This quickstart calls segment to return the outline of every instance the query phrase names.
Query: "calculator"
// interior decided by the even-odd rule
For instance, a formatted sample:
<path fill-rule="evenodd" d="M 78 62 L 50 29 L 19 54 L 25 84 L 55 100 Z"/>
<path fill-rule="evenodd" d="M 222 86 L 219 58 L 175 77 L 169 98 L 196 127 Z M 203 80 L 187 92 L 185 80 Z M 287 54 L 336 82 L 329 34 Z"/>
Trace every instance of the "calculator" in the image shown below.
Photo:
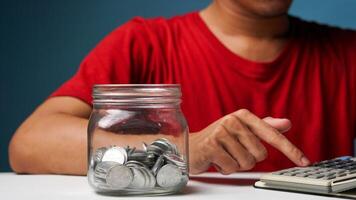
<path fill-rule="evenodd" d="M 322 161 L 306 167 L 296 167 L 282 170 L 262 175 L 259 181 L 255 183 L 255 188 L 275 189 L 291 191 L 323 194 L 334 193 L 338 193 L 355 188 L 356 188 L 356 157 L 345 156 L 329 160 Z"/>

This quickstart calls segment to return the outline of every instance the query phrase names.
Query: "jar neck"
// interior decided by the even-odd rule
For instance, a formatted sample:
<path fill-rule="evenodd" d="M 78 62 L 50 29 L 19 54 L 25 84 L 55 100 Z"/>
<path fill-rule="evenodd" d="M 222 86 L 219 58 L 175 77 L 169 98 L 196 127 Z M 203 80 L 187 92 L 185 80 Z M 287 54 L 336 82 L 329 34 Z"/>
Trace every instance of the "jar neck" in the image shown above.
<path fill-rule="evenodd" d="M 103 84 L 99 85 L 95 85 L 93 88 L 93 104 L 94 108 L 109 106 L 138 107 L 179 107 L 181 102 L 181 92 L 180 85 L 176 84 Z"/>

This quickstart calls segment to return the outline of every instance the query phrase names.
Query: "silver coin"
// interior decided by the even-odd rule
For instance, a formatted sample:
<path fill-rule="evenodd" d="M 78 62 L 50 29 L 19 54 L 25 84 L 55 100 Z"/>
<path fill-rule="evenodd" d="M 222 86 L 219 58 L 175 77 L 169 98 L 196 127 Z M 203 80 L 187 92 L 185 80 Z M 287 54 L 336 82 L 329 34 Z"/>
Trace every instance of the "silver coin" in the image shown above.
<path fill-rule="evenodd" d="M 148 156 L 147 152 L 134 152 L 129 155 L 128 156 L 128 160 L 130 160 L 143 161 L 147 159 L 147 154 Z"/>
<path fill-rule="evenodd" d="M 184 160 L 183 158 L 182 158 L 178 155 L 171 153 L 166 153 L 162 155 L 166 158 L 167 163 L 173 164 L 179 167 L 181 170 L 186 171 L 187 169 L 187 164 Z"/>
<path fill-rule="evenodd" d="M 94 177 L 94 182 L 96 182 L 98 184 L 106 184 L 106 180 L 102 178 L 96 177 Z"/>
<path fill-rule="evenodd" d="M 145 184 L 145 188 L 154 188 L 156 184 L 156 180 L 154 176 L 151 171 L 147 168 L 140 168 L 145 175 L 146 180 Z"/>
<path fill-rule="evenodd" d="M 156 184 L 156 179 L 152 172 L 151 171 L 147 169 L 147 170 L 149 174 L 150 180 L 149 184 L 149 188 L 154 188 Z"/>
<path fill-rule="evenodd" d="M 156 142 L 155 140 L 156 144 L 161 144 L 165 146 L 164 149 L 165 147 L 165 152 L 169 151 L 170 152 L 176 154 L 178 154 L 178 150 L 177 146 L 169 141 L 168 139 L 164 138 L 159 138 L 161 139 L 157 139 Z"/>
<path fill-rule="evenodd" d="M 172 163 L 177 163 L 177 165 L 185 165 L 186 163 L 182 157 L 181 159 L 181 156 L 171 153 L 164 153 L 163 156 L 169 161 L 174 162 Z"/>
<path fill-rule="evenodd" d="M 136 149 L 135 149 L 134 153 L 147 153 L 147 151 L 146 150 Z"/>
<path fill-rule="evenodd" d="M 107 175 L 110 169 L 114 166 L 118 164 L 118 163 L 110 161 L 104 161 L 106 162 L 102 162 L 98 163 L 96 167 L 95 166 L 94 175 L 97 179 L 98 178 L 105 179 L 106 180 Z"/>
<path fill-rule="evenodd" d="M 182 180 L 182 171 L 176 166 L 172 164 L 166 164 L 159 170 L 156 177 L 158 185 L 164 188 L 170 187 L 174 187 L 180 185 Z"/>
<path fill-rule="evenodd" d="M 113 146 L 106 150 L 101 160 L 103 162 L 107 161 L 111 161 L 116 162 L 120 164 L 124 164 L 127 160 L 127 153 L 125 149 L 121 147 Z"/>
<path fill-rule="evenodd" d="M 91 163 L 94 168 L 94 182 L 108 189 L 117 190 L 128 188 L 135 189 L 151 189 L 157 186 L 164 188 L 175 187 L 179 187 L 185 185 L 188 180 L 187 162 L 179 155 L 177 146 L 165 138 L 161 138 L 154 141 L 148 145 L 143 142 L 143 150 L 136 149 L 135 147 L 118 147 L 116 146 L 104 147 L 97 149 L 91 159 Z"/>
<path fill-rule="evenodd" d="M 146 184 L 146 178 L 144 173 L 140 168 L 130 167 L 131 170 L 133 174 L 133 179 L 129 186 L 127 187 L 132 188 L 145 188 Z"/>
<path fill-rule="evenodd" d="M 164 162 L 164 156 L 161 155 L 156 161 L 151 170 L 152 171 L 154 175 L 156 175 L 159 169 L 163 166 Z"/>
<path fill-rule="evenodd" d="M 150 153 L 154 154 L 159 156 L 160 155 L 164 152 L 164 151 L 165 150 L 160 147 L 154 144 L 149 144 L 151 145 L 147 146 L 147 152 Z"/>
<path fill-rule="evenodd" d="M 135 167 L 137 168 L 142 167 L 147 168 L 149 167 L 145 164 L 141 162 L 133 160 L 130 160 L 126 162 L 125 165 L 131 168 L 131 167 Z"/>
<path fill-rule="evenodd" d="M 129 156 L 136 151 L 136 147 L 130 148 L 128 145 L 125 149 L 127 153 L 128 157 Z"/>
<path fill-rule="evenodd" d="M 183 174 L 181 183 L 182 185 L 186 185 L 189 180 L 189 178 L 188 174 Z"/>
<path fill-rule="evenodd" d="M 145 162 L 149 163 L 149 166 L 153 166 L 156 161 L 156 155 L 154 154 L 148 154 Z"/>
<path fill-rule="evenodd" d="M 131 183 L 133 179 L 133 174 L 130 168 L 127 167 L 123 165 L 118 164 L 109 169 L 106 179 L 107 184 L 110 185 L 111 188 L 116 189 L 123 189 L 129 186 Z"/>
<path fill-rule="evenodd" d="M 107 149 L 106 147 L 101 147 L 97 149 L 96 149 L 93 158 L 94 156 L 94 162 L 95 162 L 97 163 L 102 161 L 103 156 L 105 153 Z"/>
<path fill-rule="evenodd" d="M 147 156 L 142 160 L 137 160 L 137 161 L 142 163 L 143 164 L 148 168 L 152 168 L 152 167 L 155 163 L 157 159 L 155 158 L 159 157 L 154 154 L 147 154 Z"/>
<path fill-rule="evenodd" d="M 95 151 L 93 155 L 91 155 L 90 162 L 90 167 L 91 165 L 94 169 L 98 163 L 101 162 L 102 157 L 106 150 L 106 147 L 102 147 L 100 148 L 99 148 Z"/>
<path fill-rule="evenodd" d="M 163 140 L 157 139 L 159 140 L 156 140 L 151 144 L 160 148 L 162 152 L 163 153 L 167 151 L 171 151 L 171 147 L 170 144 Z"/>

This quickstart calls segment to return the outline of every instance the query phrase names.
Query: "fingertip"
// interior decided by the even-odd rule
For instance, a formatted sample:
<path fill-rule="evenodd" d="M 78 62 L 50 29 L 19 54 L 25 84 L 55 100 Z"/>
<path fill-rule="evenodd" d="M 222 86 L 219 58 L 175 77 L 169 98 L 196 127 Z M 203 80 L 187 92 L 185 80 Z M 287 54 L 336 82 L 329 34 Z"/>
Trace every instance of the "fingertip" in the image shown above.
<path fill-rule="evenodd" d="M 302 158 L 300 160 L 302 166 L 306 166 L 310 165 L 311 162 L 308 160 L 310 159 L 308 159 L 304 156 L 302 156 Z"/>

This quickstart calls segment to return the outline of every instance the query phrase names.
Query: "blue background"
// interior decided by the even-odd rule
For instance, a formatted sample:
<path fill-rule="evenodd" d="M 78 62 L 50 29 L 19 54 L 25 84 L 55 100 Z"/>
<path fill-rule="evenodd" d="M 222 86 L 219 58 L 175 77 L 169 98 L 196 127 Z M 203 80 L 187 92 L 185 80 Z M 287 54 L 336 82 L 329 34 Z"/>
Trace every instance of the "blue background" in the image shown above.
<path fill-rule="evenodd" d="M 0 171 L 9 171 L 7 151 L 9 141 L 13 133 L 23 120 L 54 90 L 62 83 L 73 75 L 82 59 L 102 38 L 116 27 L 133 17 L 138 15 L 146 17 L 159 16 L 170 16 L 184 13 L 189 11 L 198 10 L 209 4 L 210 0 L 157 0 L 153 1 L 141 0 L 108 0 L 102 1 L 94 0 L 2 0 L 0 4 L 0 112 Z M 305 19 L 356 29 L 356 0 L 294 0 L 290 13 Z"/>

